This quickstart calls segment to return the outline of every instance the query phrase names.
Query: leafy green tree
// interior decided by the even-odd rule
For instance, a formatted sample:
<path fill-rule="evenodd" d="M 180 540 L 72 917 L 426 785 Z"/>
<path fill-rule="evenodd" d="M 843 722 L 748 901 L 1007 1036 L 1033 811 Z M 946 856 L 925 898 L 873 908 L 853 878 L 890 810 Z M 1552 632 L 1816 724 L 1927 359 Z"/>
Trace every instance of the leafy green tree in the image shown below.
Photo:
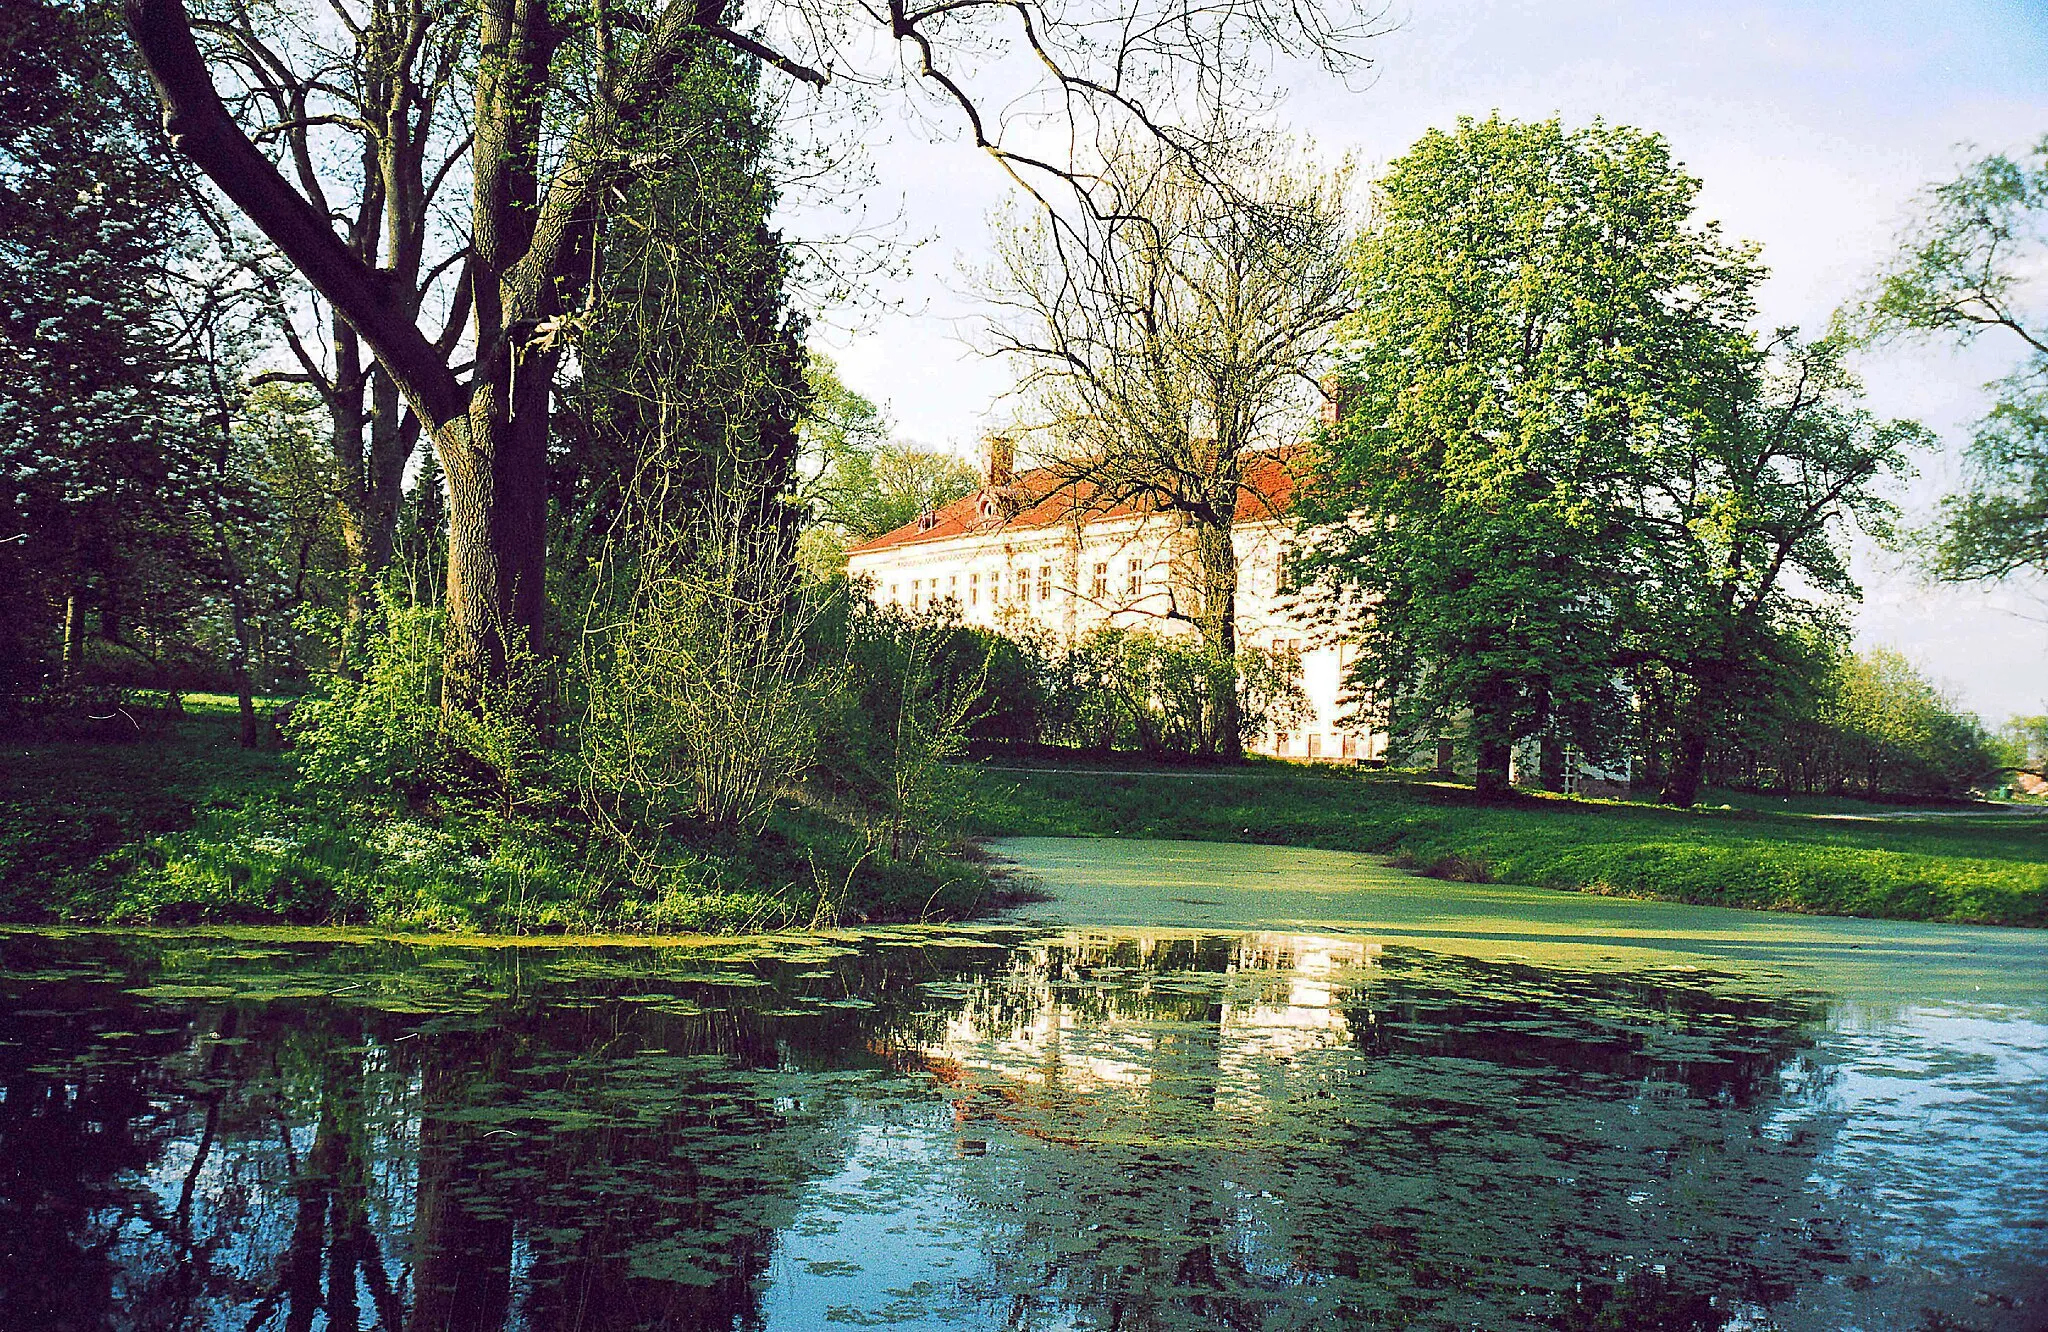
<path fill-rule="evenodd" d="M 1379 181 L 1372 224 L 1357 246 L 1356 313 L 1341 331 L 1340 423 L 1328 433 L 1302 510 L 1307 533 L 1296 576 L 1330 593 L 1361 647 L 1348 683 L 1359 709 L 1399 733 L 1430 733 L 1462 724 L 1476 753 L 1480 791 L 1504 790 L 1512 744 L 1532 734 L 1561 732 L 1590 754 L 1610 753 L 1624 709 L 1616 673 L 1626 625 L 1620 585 L 1639 535 L 1631 518 L 1646 450 L 1667 433 L 1686 429 L 1700 410 L 1699 380 L 1739 351 L 1758 269 L 1752 249 L 1724 242 L 1716 225 L 1693 216 L 1699 182 L 1683 171 L 1660 136 L 1597 122 L 1581 130 L 1494 117 L 1427 134 Z"/>
<path fill-rule="evenodd" d="M 721 52 L 701 54 L 634 147 L 657 164 L 615 195 L 596 229 L 601 265 L 586 306 L 574 319 L 582 374 L 569 397 L 578 419 L 572 429 L 557 432 L 551 480 L 560 544 L 571 557 L 587 557 L 602 543 L 644 522 L 684 526 L 716 493 L 729 512 L 793 538 L 798 512 L 786 499 L 798 458 L 797 424 L 805 407 L 801 316 L 789 306 L 790 258 L 768 221 L 778 195 L 768 167 L 775 127 L 760 95 L 758 65 Z"/>
<path fill-rule="evenodd" d="M 447 541 L 447 508 L 444 476 L 429 441 L 422 451 L 420 468 L 401 507 L 395 545 L 395 563 L 401 568 L 412 601 L 418 604 L 437 605 L 446 579 Z"/>
<path fill-rule="evenodd" d="M 1959 793 L 1997 766 L 1988 735 L 1976 717 L 1961 710 L 1897 651 L 1877 649 L 1847 660 L 1826 702 L 1824 717 L 1837 731 L 1842 743 L 1841 786 L 1856 786 L 1872 798 L 1888 793 Z"/>
<path fill-rule="evenodd" d="M 924 450 L 911 445 L 887 443 L 869 453 L 842 453 L 826 476 L 818 517 L 842 528 L 849 538 L 858 542 L 886 533 L 973 492 L 982 483 L 978 470 L 956 456 Z"/>
<path fill-rule="evenodd" d="M 1662 670 L 1651 690 L 1668 709 L 1671 762 L 1661 796 L 1667 803 L 1689 807 L 1697 796 L 1706 756 L 1717 735 L 1741 726 L 1745 711 L 1769 707 L 1774 696 L 1800 692 L 1799 673 L 1815 661 L 1807 646 L 1836 627 L 1842 608 L 1861 595 L 1848 567 L 1844 538 L 1852 525 L 1881 530 L 1895 513 L 1885 487 L 1908 468 L 1907 454 L 1927 441 L 1926 431 L 1912 422 L 1879 420 L 1858 404 L 1862 386 L 1842 365 L 1838 342 L 1802 343 L 1788 330 L 1758 355 L 1738 341 L 1727 363 L 1696 368 L 1697 411 L 1648 440 L 1640 453 L 1638 490 L 1627 518 L 1636 539 L 1613 594 L 1624 632 L 1622 661 Z M 1661 737 L 1652 736 L 1644 754 L 1655 771 Z"/>
<path fill-rule="evenodd" d="M 976 469 L 958 457 L 890 440 L 892 426 L 884 410 L 845 383 L 831 358 L 815 351 L 809 355 L 805 373 L 812 400 L 802 428 L 808 476 L 798 486 L 797 497 L 815 522 L 826 526 L 842 541 L 861 542 L 892 530 L 974 491 L 982 481 Z M 843 548 L 836 552 L 837 567 L 843 567 Z"/>
<path fill-rule="evenodd" d="M 1996 756 L 2003 769 L 2014 772 L 2029 773 L 2037 777 L 2048 778 L 2048 716 L 2013 716 L 1999 730 L 1993 741 Z"/>
<path fill-rule="evenodd" d="M 1967 166 L 1955 179 L 1932 187 L 1856 319 L 1868 335 L 1943 336 L 1964 344 L 1991 330 L 2018 341 L 2025 357 L 2012 374 L 1993 386 L 1994 403 L 1967 451 L 1971 483 L 1962 493 L 1946 498 L 1930 536 L 1931 565 L 1938 577 L 1959 581 L 2002 578 L 2024 569 L 2048 573 L 2048 317 L 2035 307 L 2041 263 L 2048 260 L 2048 136 L 2022 154 L 1992 154 Z"/>
<path fill-rule="evenodd" d="M 157 659 L 168 632 L 191 607 L 193 551 L 185 512 L 203 470 L 191 428 L 195 394 L 182 332 L 167 296 L 193 240 L 194 217 L 164 143 L 149 127 L 135 69 L 112 13 L 97 5 L 27 0 L 0 10 L 0 539 L 0 645 L 0 658 L 28 676 L 6 684 L 29 687 L 52 656 L 59 675 L 75 676 L 91 638 L 129 658 Z"/>

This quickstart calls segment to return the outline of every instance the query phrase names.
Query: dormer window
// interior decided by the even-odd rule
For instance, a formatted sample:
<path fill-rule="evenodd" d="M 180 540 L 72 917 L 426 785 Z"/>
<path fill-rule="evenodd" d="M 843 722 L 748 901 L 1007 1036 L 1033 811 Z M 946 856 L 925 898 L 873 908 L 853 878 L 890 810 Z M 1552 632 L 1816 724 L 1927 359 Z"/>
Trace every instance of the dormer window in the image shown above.
<path fill-rule="evenodd" d="M 937 516 L 935 511 L 927 510 L 920 513 L 917 519 L 917 529 L 921 532 L 928 532 L 936 526 Z"/>
<path fill-rule="evenodd" d="M 992 495 L 985 493 L 979 498 L 979 515 L 984 519 L 989 519 L 995 517 L 997 510 L 996 501 Z"/>

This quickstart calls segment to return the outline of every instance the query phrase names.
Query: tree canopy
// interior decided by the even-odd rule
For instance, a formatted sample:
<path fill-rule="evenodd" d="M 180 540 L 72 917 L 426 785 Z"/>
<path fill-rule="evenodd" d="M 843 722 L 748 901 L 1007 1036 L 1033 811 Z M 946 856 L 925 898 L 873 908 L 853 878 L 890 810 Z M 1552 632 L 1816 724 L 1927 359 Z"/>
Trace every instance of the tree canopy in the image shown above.
<path fill-rule="evenodd" d="M 1505 786 L 1511 745 L 1555 725 L 1593 754 L 1609 751 L 1620 710 L 1616 661 L 1623 629 L 1617 583 L 1635 535 L 1625 518 L 1645 449 L 1703 412 L 1699 380 L 1740 351 L 1755 257 L 1692 216 L 1697 187 L 1657 135 L 1599 123 L 1571 131 L 1558 122 L 1518 123 L 1497 116 L 1425 135 L 1380 181 L 1355 267 L 1357 309 L 1340 342 L 1343 421 L 1327 435 L 1305 515 L 1315 535 L 1300 571 L 1357 617 L 1362 647 L 1351 681 L 1360 705 L 1401 732 L 1435 731 L 1468 714 L 1483 787 Z"/>
<path fill-rule="evenodd" d="M 1594 757 L 1622 749 L 1630 684 L 1640 711 L 1664 716 L 1676 757 L 1667 798 L 1690 804 L 1708 731 L 1778 689 L 1810 658 L 1798 650 L 1855 591 L 1839 546 L 1847 522 L 1884 517 L 1881 483 L 1902 466 L 1916 428 L 1870 419 L 1833 343 L 1806 345 L 1788 332 L 1759 349 L 1748 327 L 1762 270 L 1754 247 L 1731 243 L 1695 213 L 1699 187 L 1657 135 L 1621 126 L 1513 122 L 1497 116 L 1430 133 L 1386 172 L 1356 258 L 1357 312 L 1342 330 L 1340 423 L 1326 434 L 1304 516 L 1310 534 L 1299 575 L 1333 597 L 1332 624 L 1361 636 L 1350 684 L 1356 705 L 1399 733 L 1467 733 L 1484 791 L 1505 787 L 1512 745 L 1530 735 L 1568 741 Z"/>
<path fill-rule="evenodd" d="M 2048 574 L 2048 312 L 2041 308 L 2040 265 L 2048 259 L 2048 137 L 2022 153 L 1989 155 L 1967 165 L 1956 178 L 1928 189 L 1870 296 L 1855 313 L 1866 335 L 1943 337 L 1965 344 L 1988 332 L 2018 345 L 2023 358 L 2013 372 L 1992 387 L 1993 403 L 1967 451 L 1969 485 L 1944 501 L 1928 540 L 1931 568 L 1941 578 L 1958 581 L 2004 578 L 2023 569 Z"/>

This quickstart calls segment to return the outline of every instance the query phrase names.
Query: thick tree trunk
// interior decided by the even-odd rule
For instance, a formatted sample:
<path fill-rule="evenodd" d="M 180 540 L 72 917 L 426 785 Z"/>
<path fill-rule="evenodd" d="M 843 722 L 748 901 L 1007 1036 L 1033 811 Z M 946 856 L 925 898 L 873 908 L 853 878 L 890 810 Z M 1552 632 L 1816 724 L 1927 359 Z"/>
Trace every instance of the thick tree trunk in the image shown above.
<path fill-rule="evenodd" d="M 1539 783 L 1545 791 L 1562 792 L 1566 789 L 1566 759 L 1564 743 L 1555 735 L 1547 733 L 1539 738 Z"/>
<path fill-rule="evenodd" d="M 1662 803 L 1680 808 L 1689 808 L 1695 803 L 1701 783 L 1707 744 L 1704 728 L 1690 721 L 1683 725 L 1676 739 L 1671 770 L 1660 797 Z"/>
<path fill-rule="evenodd" d="M 1485 799 L 1499 798 L 1509 793 L 1513 734 L 1508 709 L 1496 699 L 1483 696 L 1472 702 L 1472 725 L 1476 757 L 1475 792 Z"/>
<path fill-rule="evenodd" d="M 1491 799 L 1507 795 L 1511 790 L 1509 777 L 1511 746 L 1504 741 L 1496 739 L 1481 739 L 1476 743 L 1477 763 L 1475 778 L 1475 791 L 1481 797 Z"/>
<path fill-rule="evenodd" d="M 445 470 L 449 504 L 446 707 L 467 707 L 507 680 L 507 663 L 515 654 L 541 652 L 545 605 L 546 461 L 549 391 L 554 369 L 552 356 L 532 356 L 511 379 L 512 412 L 501 409 L 506 399 L 503 381 L 478 389 L 468 415 L 451 424 L 435 442 Z"/>
<path fill-rule="evenodd" d="M 535 328 L 559 312 L 588 270 L 585 246 L 596 199 L 623 163 L 617 147 L 634 124 L 669 91 L 716 17 L 713 6 L 662 6 L 619 76 L 583 109 L 541 188 L 541 137 L 553 56 L 564 35 L 549 0 L 484 0 L 478 4 L 468 260 L 455 309 L 473 314 L 474 377 L 465 382 L 450 364 L 453 336 L 431 341 L 418 327 L 417 256 L 404 233 L 393 241 L 393 269 L 375 269 L 365 248 L 336 235 L 328 208 L 294 189 L 237 124 L 215 87 L 182 0 L 122 0 L 127 20 L 161 100 L 171 138 L 279 249 L 372 352 L 400 395 L 436 440 L 448 478 L 451 514 L 448 691 L 451 706 L 462 706 L 503 683 L 509 648 L 539 649 L 544 597 L 547 408 L 555 355 L 533 347 Z M 361 550 L 373 558 L 379 543 L 366 523 Z M 393 175 L 403 185 L 416 174 L 410 165 Z M 425 206 L 409 192 L 401 209 Z M 730 45 L 744 40 L 718 29 Z"/>

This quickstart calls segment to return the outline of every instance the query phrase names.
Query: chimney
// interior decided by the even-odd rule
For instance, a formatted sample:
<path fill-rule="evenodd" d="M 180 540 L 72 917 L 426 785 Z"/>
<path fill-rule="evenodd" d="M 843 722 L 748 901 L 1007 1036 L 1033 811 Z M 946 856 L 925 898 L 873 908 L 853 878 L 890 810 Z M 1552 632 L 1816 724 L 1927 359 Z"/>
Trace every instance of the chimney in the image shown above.
<path fill-rule="evenodd" d="M 1001 490 L 1015 483 L 1015 441 L 1006 434 L 992 433 L 984 437 L 984 483 L 990 490 Z"/>
<path fill-rule="evenodd" d="M 1342 381 L 1338 375 L 1330 374 L 1322 377 L 1319 384 L 1324 399 L 1321 410 L 1321 423 L 1327 427 L 1334 427 L 1340 424 L 1345 411 L 1355 391 Z"/>

